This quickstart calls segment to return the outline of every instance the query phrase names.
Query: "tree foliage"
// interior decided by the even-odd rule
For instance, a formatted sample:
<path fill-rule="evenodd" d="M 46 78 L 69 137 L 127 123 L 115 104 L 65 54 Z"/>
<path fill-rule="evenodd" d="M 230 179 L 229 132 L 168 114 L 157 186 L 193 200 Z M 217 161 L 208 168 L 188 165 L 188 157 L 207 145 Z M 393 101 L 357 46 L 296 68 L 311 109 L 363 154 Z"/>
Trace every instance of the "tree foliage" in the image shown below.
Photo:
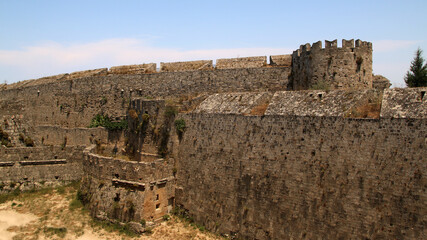
<path fill-rule="evenodd" d="M 423 87 L 427 86 L 427 64 L 424 63 L 424 60 L 422 56 L 422 51 L 419 47 L 416 52 L 415 56 L 412 62 L 411 63 L 410 69 L 406 74 L 404 79 L 407 86 L 410 87 Z"/>

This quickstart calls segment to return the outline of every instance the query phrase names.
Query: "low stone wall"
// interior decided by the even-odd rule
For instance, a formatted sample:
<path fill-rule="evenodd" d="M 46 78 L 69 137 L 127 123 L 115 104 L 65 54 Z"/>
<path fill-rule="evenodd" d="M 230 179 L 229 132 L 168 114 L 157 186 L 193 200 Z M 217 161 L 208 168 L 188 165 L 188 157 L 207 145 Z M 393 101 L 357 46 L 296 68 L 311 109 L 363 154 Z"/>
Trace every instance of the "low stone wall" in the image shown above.
<path fill-rule="evenodd" d="M 81 191 L 85 199 L 85 203 L 91 212 L 92 216 L 101 219 L 110 219 L 117 220 L 121 222 L 139 222 L 143 219 L 150 222 L 154 222 L 160 220 L 163 216 L 171 211 L 174 204 L 174 191 L 175 187 L 174 168 L 174 163 L 172 159 L 168 161 L 161 159 L 149 163 L 143 162 L 129 161 L 105 157 L 92 153 L 93 147 L 85 150 L 85 160 L 83 165 L 84 173 L 81 186 Z"/>
<path fill-rule="evenodd" d="M 65 184 L 73 181 L 77 181 L 81 179 L 82 173 L 83 147 L 67 147 L 63 148 L 58 146 L 53 147 L 15 148 L 0 148 L 0 193 L 8 192 L 18 188 L 20 190 L 28 190 Z"/>
<path fill-rule="evenodd" d="M 129 65 L 119 66 L 111 67 L 108 72 L 110 74 L 138 74 L 153 73 L 157 72 L 156 67 L 156 63 L 149 63 L 149 64 Z"/>
<path fill-rule="evenodd" d="M 216 69 L 226 69 L 247 68 L 258 68 L 267 66 L 267 57 L 265 56 L 259 56 L 257 57 L 246 57 L 238 58 L 222 59 L 218 59 L 216 62 Z"/>
<path fill-rule="evenodd" d="M 160 71 L 163 72 L 175 72 L 186 71 L 207 70 L 213 70 L 213 61 L 211 60 L 198 60 L 200 61 L 196 61 L 176 62 L 171 62 L 167 63 L 161 62 L 160 67 Z"/>

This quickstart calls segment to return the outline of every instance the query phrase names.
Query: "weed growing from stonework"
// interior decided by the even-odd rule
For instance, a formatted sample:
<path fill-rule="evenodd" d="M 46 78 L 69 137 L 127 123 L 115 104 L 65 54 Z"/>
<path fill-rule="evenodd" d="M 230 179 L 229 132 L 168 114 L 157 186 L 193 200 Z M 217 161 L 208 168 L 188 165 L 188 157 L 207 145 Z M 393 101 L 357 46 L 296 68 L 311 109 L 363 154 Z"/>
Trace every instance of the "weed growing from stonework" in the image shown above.
<path fill-rule="evenodd" d="M 98 127 L 100 126 L 105 128 L 111 131 L 127 129 L 128 125 L 127 126 L 127 121 L 124 119 L 119 122 L 116 122 L 112 121 L 108 115 L 97 114 L 91 121 L 89 128 Z"/>
<path fill-rule="evenodd" d="M 175 106 L 173 106 L 169 105 L 165 107 L 165 117 L 174 117 L 178 112 Z"/>
<path fill-rule="evenodd" d="M 3 130 L 0 126 L 0 139 L 1 145 L 8 147 L 12 147 L 13 145 L 12 146 L 11 140 L 7 132 L 3 131 Z"/>
<path fill-rule="evenodd" d="M 184 133 L 186 128 L 186 124 L 184 119 L 178 119 L 173 123 L 175 123 L 175 127 L 178 135 L 179 140 L 181 140 L 183 136 L 183 132 Z"/>

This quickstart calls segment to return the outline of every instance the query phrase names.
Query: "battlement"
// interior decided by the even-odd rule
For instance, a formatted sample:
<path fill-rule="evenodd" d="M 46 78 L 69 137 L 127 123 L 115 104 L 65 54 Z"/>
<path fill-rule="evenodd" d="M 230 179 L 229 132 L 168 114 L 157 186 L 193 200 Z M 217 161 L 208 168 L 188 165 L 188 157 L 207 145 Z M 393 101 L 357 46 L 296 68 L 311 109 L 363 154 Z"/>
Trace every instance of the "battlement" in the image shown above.
<path fill-rule="evenodd" d="M 269 57 L 270 61 L 267 63 L 267 56 L 260 56 L 222 59 L 212 60 L 183 61 L 175 62 L 161 62 L 159 70 L 156 63 L 148 63 L 132 65 L 115 66 L 108 68 L 103 68 L 62 74 L 24 81 L 8 85 L 3 85 L 1 89 L 9 89 L 33 86 L 61 81 L 92 77 L 99 77 L 113 75 L 133 75 L 158 74 L 155 78 L 163 78 L 170 73 L 187 72 L 188 75 L 191 72 L 203 71 L 215 76 L 223 73 L 227 71 L 235 70 L 235 74 L 243 74 L 238 69 L 280 68 L 284 71 L 292 71 L 292 79 L 289 79 L 291 83 L 283 88 L 295 90 L 309 89 L 316 85 L 327 85 L 330 89 L 351 88 L 372 88 L 372 43 L 364 41 L 351 39 L 349 40 L 343 39 L 340 47 L 337 39 L 330 41 L 325 39 L 324 44 L 320 41 L 311 44 L 307 43 L 301 46 L 291 54 L 277 55 L 273 55 Z"/>
<path fill-rule="evenodd" d="M 335 40 L 329 41 L 330 40 L 325 40 L 325 45 L 323 49 L 322 45 L 322 41 L 319 41 L 312 44 L 312 45 L 308 43 L 301 45 L 300 46 L 297 50 L 293 52 L 293 56 L 299 56 L 303 53 L 309 52 L 311 51 L 332 50 L 336 49 L 339 50 L 346 50 L 352 52 L 356 49 L 360 51 L 363 50 L 372 51 L 372 43 L 358 39 L 356 41 L 353 39 L 348 40 L 344 39 L 342 39 L 342 43 L 341 47 L 338 47 L 338 41 L 336 38 Z"/>
<path fill-rule="evenodd" d="M 161 62 L 160 65 L 160 71 L 163 72 L 174 72 L 187 71 L 208 70 L 213 70 L 213 61 L 211 60 L 200 60 L 196 61 L 178 62 L 171 62 L 167 63 Z"/>
<path fill-rule="evenodd" d="M 323 48 L 321 40 L 312 44 L 307 43 L 299 47 L 292 55 L 292 78 L 293 85 L 292 89 L 297 90 L 314 88 L 315 89 L 321 86 L 327 86 L 331 89 L 354 88 L 372 88 L 372 43 L 364 41 L 351 39 L 349 40 L 343 39 L 340 47 L 338 47 L 338 40 L 329 41 L 325 39 L 325 45 Z"/>

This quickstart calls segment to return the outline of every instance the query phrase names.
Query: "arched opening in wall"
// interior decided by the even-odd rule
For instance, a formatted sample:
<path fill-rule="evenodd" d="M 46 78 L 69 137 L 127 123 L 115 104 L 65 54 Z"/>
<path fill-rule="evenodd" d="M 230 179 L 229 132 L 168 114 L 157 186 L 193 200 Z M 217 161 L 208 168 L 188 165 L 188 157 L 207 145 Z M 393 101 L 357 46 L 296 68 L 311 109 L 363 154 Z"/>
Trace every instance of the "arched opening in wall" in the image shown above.
<path fill-rule="evenodd" d="M 426 93 L 426 91 L 421 91 L 420 94 L 420 100 L 422 101 L 423 100 Z"/>

